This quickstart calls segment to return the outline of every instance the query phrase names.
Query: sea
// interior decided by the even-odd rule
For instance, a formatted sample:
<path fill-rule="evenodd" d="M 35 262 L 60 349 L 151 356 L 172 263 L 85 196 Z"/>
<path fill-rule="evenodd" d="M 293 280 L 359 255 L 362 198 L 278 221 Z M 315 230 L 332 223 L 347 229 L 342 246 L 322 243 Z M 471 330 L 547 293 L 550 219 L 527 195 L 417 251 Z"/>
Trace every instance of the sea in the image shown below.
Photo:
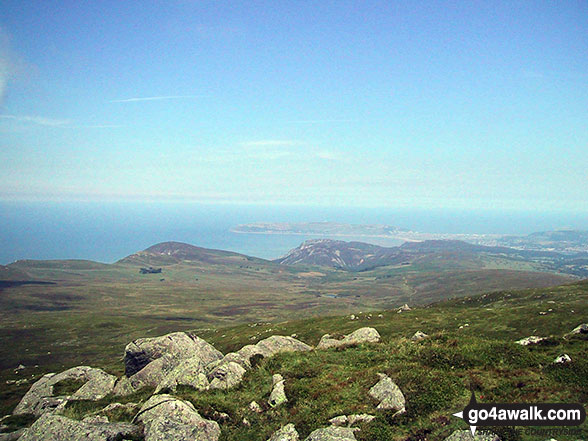
<path fill-rule="evenodd" d="M 230 232 L 233 226 L 254 222 L 306 222 L 325 221 L 360 224 L 384 224 L 427 233 L 470 233 L 524 235 L 534 232 L 566 228 L 588 230 L 588 213 L 523 211 L 336 207 L 194 203 L 190 202 L 134 202 L 122 201 L 96 202 L 0 201 L 0 264 L 7 264 L 22 259 L 87 259 L 107 263 L 111 263 L 135 252 L 164 241 L 178 241 L 208 248 L 227 250 L 268 259 L 280 257 L 305 240 L 317 236 L 265 234 L 246 234 Z M 400 244 L 391 239 L 338 237 L 344 240 L 356 240 L 391 246 Z"/>

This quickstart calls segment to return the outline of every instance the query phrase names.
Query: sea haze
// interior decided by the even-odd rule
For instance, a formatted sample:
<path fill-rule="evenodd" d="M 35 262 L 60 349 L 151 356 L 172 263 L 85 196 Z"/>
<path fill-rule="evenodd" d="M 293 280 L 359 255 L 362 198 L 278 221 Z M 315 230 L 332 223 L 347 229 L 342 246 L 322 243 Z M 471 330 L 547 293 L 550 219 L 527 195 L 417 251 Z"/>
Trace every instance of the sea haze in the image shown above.
<path fill-rule="evenodd" d="M 402 209 L 240 205 L 221 205 L 194 203 L 158 202 L 24 202 L 0 201 L 0 263 L 6 264 L 19 259 L 87 259 L 105 262 L 113 262 L 127 255 L 159 242 L 172 240 L 185 242 L 204 247 L 229 250 L 263 258 L 277 258 L 312 236 L 294 235 L 241 234 L 229 232 L 230 228 L 239 224 L 255 222 L 299 222 L 326 221 L 367 224 L 386 224 L 423 232 L 444 233 L 527 234 L 532 232 L 562 228 L 588 229 L 588 213 L 501 211 L 466 211 Z M 390 246 L 397 245 L 397 241 L 365 237 L 354 239 Z M 355 238 L 341 238 L 348 241 Z"/>

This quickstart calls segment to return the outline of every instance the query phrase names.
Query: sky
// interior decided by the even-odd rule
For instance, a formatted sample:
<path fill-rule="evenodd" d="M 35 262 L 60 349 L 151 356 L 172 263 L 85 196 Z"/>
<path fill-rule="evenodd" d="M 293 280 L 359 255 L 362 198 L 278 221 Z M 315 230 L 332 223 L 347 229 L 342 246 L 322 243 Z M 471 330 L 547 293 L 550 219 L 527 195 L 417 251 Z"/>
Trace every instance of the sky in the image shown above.
<path fill-rule="evenodd" d="M 60 2 L 5 0 L 0 3 L 0 200 L 181 200 L 228 203 L 333 205 L 338 206 L 588 210 L 588 2 L 584 1 L 285 1 L 243 1 L 201 0 Z"/>

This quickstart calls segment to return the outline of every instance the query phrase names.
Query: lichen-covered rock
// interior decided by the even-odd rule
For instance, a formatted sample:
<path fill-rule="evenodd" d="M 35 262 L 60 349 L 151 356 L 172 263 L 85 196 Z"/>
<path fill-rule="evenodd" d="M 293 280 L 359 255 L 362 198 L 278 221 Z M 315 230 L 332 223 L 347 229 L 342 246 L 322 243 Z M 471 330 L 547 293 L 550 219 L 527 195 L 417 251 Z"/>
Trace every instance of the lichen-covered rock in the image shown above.
<path fill-rule="evenodd" d="M 334 426 L 352 426 L 356 424 L 364 423 L 368 423 L 372 421 L 372 420 L 376 418 L 374 415 L 362 414 L 353 414 L 348 416 L 346 415 L 342 415 L 332 418 L 328 421 Z"/>
<path fill-rule="evenodd" d="M 132 386 L 131 381 L 124 375 L 116 381 L 113 391 L 113 394 L 117 396 L 124 396 L 129 395 L 135 392 L 135 388 Z"/>
<path fill-rule="evenodd" d="M 275 407 L 288 401 L 285 392 L 284 385 L 285 381 L 280 374 L 275 374 L 272 378 L 273 386 L 268 402 L 271 407 Z"/>
<path fill-rule="evenodd" d="M 210 344 L 196 336 L 182 332 L 176 332 L 162 336 L 153 338 L 140 338 L 130 343 L 126 346 L 124 359 L 125 363 L 125 373 L 129 377 L 137 373 L 150 363 L 155 360 L 165 355 L 179 360 L 196 357 L 199 357 L 205 365 L 217 360 L 222 359 L 223 355 Z"/>
<path fill-rule="evenodd" d="M 562 354 L 553 361 L 554 364 L 566 364 L 571 362 L 572 360 L 570 356 L 566 354 Z"/>
<path fill-rule="evenodd" d="M 317 349 L 325 349 L 335 347 L 342 347 L 355 345 L 363 343 L 376 343 L 380 341 L 381 337 L 376 329 L 368 327 L 357 329 L 357 330 L 341 339 L 334 339 L 328 334 L 324 335 L 317 346 Z"/>
<path fill-rule="evenodd" d="M 418 331 L 411 337 L 411 341 L 417 342 L 425 339 L 428 338 L 428 335 L 423 332 L 419 331 Z"/>
<path fill-rule="evenodd" d="M 569 334 L 571 335 L 584 334 L 588 334 L 588 323 L 582 323 L 572 330 Z"/>
<path fill-rule="evenodd" d="M 331 418 L 329 421 L 333 426 L 343 426 L 347 424 L 348 422 L 348 417 L 345 415 L 342 415 Z"/>
<path fill-rule="evenodd" d="M 387 376 L 385 374 L 379 373 L 378 375 L 380 379 L 379 382 L 370 389 L 369 394 L 372 398 L 376 399 L 379 403 L 376 409 L 387 410 L 397 410 L 396 414 L 405 413 L 405 398 L 399 387 Z"/>
<path fill-rule="evenodd" d="M 67 370 L 58 374 L 46 374 L 34 384 L 32 386 L 22 399 L 13 412 L 15 415 L 24 414 L 31 414 L 40 415 L 44 413 L 53 411 L 58 407 L 68 401 L 73 400 L 97 400 L 104 397 L 113 391 L 116 380 L 116 377 L 107 373 L 100 369 L 83 366 L 79 366 Z M 81 387 L 71 395 L 65 396 L 54 396 L 54 386 L 63 381 L 73 381 L 83 383 Z"/>
<path fill-rule="evenodd" d="M 291 423 L 284 426 L 280 429 L 274 433 L 268 441 L 299 441 L 299 435 L 295 428 L 294 424 Z"/>
<path fill-rule="evenodd" d="M 242 366 L 234 362 L 229 362 L 225 364 L 219 365 L 208 374 L 208 381 L 209 379 L 211 389 L 227 389 L 235 386 L 240 383 L 246 371 Z"/>
<path fill-rule="evenodd" d="M 0 441 L 17 441 L 22 435 L 26 429 L 23 428 L 16 431 L 8 433 L 0 433 Z"/>
<path fill-rule="evenodd" d="M 205 373 L 207 368 L 199 357 L 193 357 L 188 359 L 183 360 L 166 375 L 164 379 L 160 382 L 156 388 L 155 393 L 158 393 L 163 390 L 170 390 L 175 392 L 178 385 L 190 386 L 198 390 L 206 390 L 209 386 L 209 382 Z"/>
<path fill-rule="evenodd" d="M 248 406 L 249 410 L 255 413 L 262 413 L 263 411 L 263 410 L 259 404 L 255 401 L 251 401 Z"/>
<path fill-rule="evenodd" d="M 93 423 L 77 421 L 57 415 L 51 414 L 45 414 L 40 417 L 30 428 L 26 429 L 18 441 L 75 441 L 79 440 L 96 441 L 111 441 L 123 439 L 138 439 L 142 434 L 141 428 L 133 424 L 127 423 Z"/>
<path fill-rule="evenodd" d="M 139 371 L 129 377 L 129 381 L 133 389 L 136 390 L 146 386 L 153 387 L 157 387 L 160 383 L 164 381 L 167 376 L 176 366 L 176 365 L 182 361 L 180 360 L 168 355 L 163 356 L 158 358 L 149 363 Z"/>
<path fill-rule="evenodd" d="M 174 441 L 178 440 L 193 441 L 217 441 L 220 434 L 220 429 L 218 423 L 203 418 L 190 402 L 180 400 L 169 395 L 163 394 L 151 397 L 142 407 L 135 419 L 144 424 L 145 441 Z"/>
<path fill-rule="evenodd" d="M 314 431 L 307 437 L 305 441 L 356 441 L 355 433 L 358 429 L 347 428 L 331 426 L 331 427 L 324 428 L 318 429 Z"/>
<path fill-rule="evenodd" d="M 501 441 L 499 437 L 491 432 L 483 431 L 478 431 L 473 436 L 470 430 L 455 430 L 449 437 L 444 440 L 447 441 Z"/>
<path fill-rule="evenodd" d="M 515 343 L 525 346 L 533 345 L 541 343 L 549 339 L 544 337 L 534 336 L 531 336 L 524 338 L 517 341 Z"/>
<path fill-rule="evenodd" d="M 312 347 L 294 338 L 287 336 L 272 336 L 258 342 L 255 346 L 259 351 L 259 353 L 265 357 L 270 357 L 278 353 L 287 352 L 304 351 L 308 351 L 312 349 Z"/>

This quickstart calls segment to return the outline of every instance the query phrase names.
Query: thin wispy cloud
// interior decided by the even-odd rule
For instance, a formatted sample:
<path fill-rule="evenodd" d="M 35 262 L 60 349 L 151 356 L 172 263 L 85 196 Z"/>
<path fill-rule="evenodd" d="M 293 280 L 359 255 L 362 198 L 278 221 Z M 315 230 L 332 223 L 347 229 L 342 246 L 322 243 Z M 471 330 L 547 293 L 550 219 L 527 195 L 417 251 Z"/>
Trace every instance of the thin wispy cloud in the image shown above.
<path fill-rule="evenodd" d="M 29 123 L 42 126 L 53 127 L 64 127 L 70 125 L 71 121 L 67 119 L 57 119 L 40 116 L 21 115 L 1 114 L 0 119 L 16 121 L 22 123 Z"/>
<path fill-rule="evenodd" d="M 170 95 L 168 96 L 161 96 L 139 97 L 135 97 L 122 99 L 118 99 L 109 101 L 111 103 L 125 103 L 136 102 L 155 101 L 176 100 L 200 98 L 204 96 L 200 95 Z"/>

